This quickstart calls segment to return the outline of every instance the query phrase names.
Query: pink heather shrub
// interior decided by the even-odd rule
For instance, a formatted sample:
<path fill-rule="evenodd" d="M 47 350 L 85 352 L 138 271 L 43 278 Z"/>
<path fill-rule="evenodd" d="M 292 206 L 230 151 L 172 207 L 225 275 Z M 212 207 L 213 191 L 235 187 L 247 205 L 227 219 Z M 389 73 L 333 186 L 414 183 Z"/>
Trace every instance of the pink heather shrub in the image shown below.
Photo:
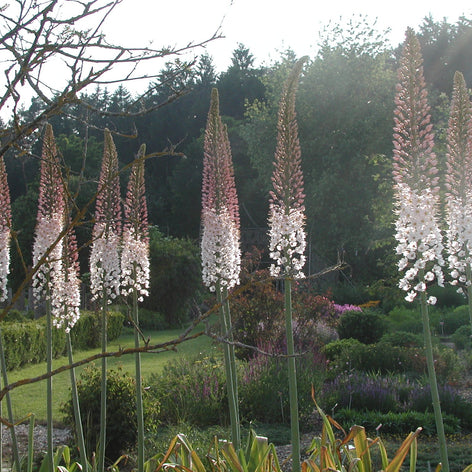
<path fill-rule="evenodd" d="M 0 303 L 6 300 L 8 296 L 7 285 L 10 268 L 10 250 L 11 228 L 11 212 L 10 193 L 7 178 L 6 169 L 3 156 L 0 156 Z"/>

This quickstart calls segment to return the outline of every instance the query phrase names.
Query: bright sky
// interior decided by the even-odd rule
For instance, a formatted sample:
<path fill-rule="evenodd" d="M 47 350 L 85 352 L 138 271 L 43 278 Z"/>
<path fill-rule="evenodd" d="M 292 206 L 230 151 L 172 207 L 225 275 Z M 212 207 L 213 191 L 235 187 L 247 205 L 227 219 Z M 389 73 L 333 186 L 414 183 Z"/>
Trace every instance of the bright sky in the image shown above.
<path fill-rule="evenodd" d="M 327 0 L 321 2 L 313 0 L 123 0 L 122 4 L 118 6 L 108 24 L 110 39 L 116 39 L 122 42 L 142 45 L 144 41 L 152 41 L 155 46 L 185 44 L 190 41 L 198 42 L 211 36 L 221 24 L 221 31 L 225 38 L 215 41 L 207 48 L 215 63 L 218 71 L 225 70 L 230 63 L 232 52 L 240 42 L 250 49 L 259 64 L 279 58 L 279 51 L 291 47 L 299 57 L 307 54 L 314 58 L 319 33 L 329 21 L 348 20 L 354 15 L 365 15 L 373 23 L 376 19 L 380 32 L 389 26 L 392 31 L 389 39 L 394 46 L 403 41 L 405 29 L 410 26 L 416 29 L 424 17 L 431 14 L 436 21 L 445 18 L 452 24 L 463 14 L 472 19 L 472 3 L 468 0 Z"/>

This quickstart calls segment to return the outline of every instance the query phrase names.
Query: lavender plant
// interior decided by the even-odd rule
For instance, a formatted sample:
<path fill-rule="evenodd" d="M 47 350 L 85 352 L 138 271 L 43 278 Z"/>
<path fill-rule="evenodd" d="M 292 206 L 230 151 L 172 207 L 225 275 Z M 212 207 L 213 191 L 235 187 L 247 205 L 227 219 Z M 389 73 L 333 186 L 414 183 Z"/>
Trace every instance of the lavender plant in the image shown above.
<path fill-rule="evenodd" d="M 101 299 L 101 349 L 104 354 L 107 348 L 107 315 L 108 305 L 120 294 L 120 258 L 119 254 L 121 233 L 121 207 L 117 153 L 110 130 L 106 129 L 104 136 L 104 151 L 101 170 L 97 192 L 95 216 L 95 222 L 92 235 L 92 246 L 90 258 L 91 291 L 94 299 Z M 99 470 L 104 470 L 106 442 L 106 406 L 107 384 L 107 363 L 106 356 L 102 357 L 101 404 L 100 431 L 98 465 Z"/>
<path fill-rule="evenodd" d="M 448 126 L 446 164 L 447 164 L 446 183 L 447 192 L 446 197 L 446 221 L 447 225 L 446 238 L 446 243 L 450 273 L 452 280 L 451 285 L 458 285 L 458 291 L 468 296 L 469 316 L 472 325 L 472 193 L 472 105 L 465 81 L 462 73 L 456 72 L 454 78 L 453 95 Z"/>
<path fill-rule="evenodd" d="M 399 283 L 400 288 L 407 292 L 406 300 L 411 302 L 419 295 L 422 317 L 428 370 L 442 461 L 445 472 L 449 472 L 447 449 L 434 365 L 428 308 L 428 304 L 435 304 L 435 297 L 427 297 L 427 288 L 434 280 L 442 287 L 445 281 L 442 270 L 444 263 L 442 254 L 443 245 L 437 217 L 439 194 L 436 157 L 433 151 L 434 141 L 424 78 L 420 45 L 412 29 L 406 31 L 406 37 L 398 71 L 398 82 L 395 100 L 393 145 L 395 191 L 397 220 L 396 225 L 397 254 L 401 257 L 397 267 L 404 273 Z"/>
<path fill-rule="evenodd" d="M 37 220 L 33 250 L 33 264 L 36 269 L 33 278 L 33 294 L 37 302 L 46 301 L 46 326 L 47 372 L 52 373 L 52 325 L 61 326 L 63 322 L 62 298 L 63 292 L 63 266 L 62 262 L 63 246 L 58 238 L 64 227 L 64 212 L 65 208 L 64 191 L 59 161 L 52 126 L 48 123 L 45 128 L 41 161 L 39 196 Z M 49 470 L 53 472 L 53 429 L 52 406 L 52 375 L 47 378 L 47 451 Z"/>
<path fill-rule="evenodd" d="M 144 165 L 145 145 L 141 145 L 138 155 L 131 169 L 124 208 L 125 219 L 123 233 L 123 248 L 121 256 L 121 269 L 123 292 L 124 296 L 132 295 L 132 303 L 135 340 L 135 347 L 139 349 L 139 324 L 138 301 L 142 301 L 143 297 L 148 295 L 150 273 L 149 268 L 149 235 L 147 215 L 147 208 L 145 194 Z M 138 436 L 138 472 L 142 472 L 144 468 L 144 426 L 140 353 L 136 352 L 135 356 L 136 374 L 136 396 Z"/>
<path fill-rule="evenodd" d="M 240 446 L 240 426 L 238 401 L 236 367 L 231 321 L 228 297 L 228 290 L 238 284 L 241 260 L 239 241 L 240 237 L 238 201 L 235 184 L 230 145 L 226 126 L 223 125 L 219 112 L 219 99 L 217 89 L 213 89 L 204 140 L 204 161 L 202 191 L 202 215 L 203 233 L 201 245 L 202 257 L 202 275 L 204 283 L 212 291 L 216 291 L 222 322 L 222 334 L 225 339 L 224 350 L 227 385 L 233 444 L 237 451 Z"/>
<path fill-rule="evenodd" d="M 301 168 L 301 151 L 299 142 L 295 108 L 295 98 L 299 77 L 306 58 L 302 58 L 297 63 L 285 84 L 279 107 L 277 128 L 278 132 L 272 180 L 273 184 L 273 189 L 270 194 L 269 224 L 270 230 L 270 257 L 275 261 L 270 268 L 271 275 L 275 277 L 283 277 L 285 294 L 285 311 L 288 363 L 293 472 L 299 472 L 301 467 L 300 458 L 300 439 L 298 415 L 298 402 L 292 319 L 291 283 L 294 278 L 300 278 L 304 276 L 302 269 L 305 262 L 304 254 L 306 246 L 303 183 L 303 176 Z"/>

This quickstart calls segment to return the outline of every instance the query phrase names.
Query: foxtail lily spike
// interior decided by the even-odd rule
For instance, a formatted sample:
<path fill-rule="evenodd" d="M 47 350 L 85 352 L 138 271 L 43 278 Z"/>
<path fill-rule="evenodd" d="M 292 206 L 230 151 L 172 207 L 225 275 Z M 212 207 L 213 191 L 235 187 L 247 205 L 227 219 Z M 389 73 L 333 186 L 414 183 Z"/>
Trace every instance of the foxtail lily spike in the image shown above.
<path fill-rule="evenodd" d="M 399 284 L 402 289 L 407 292 L 406 300 L 412 302 L 417 296 L 420 301 L 428 373 L 431 389 L 433 407 L 440 448 L 440 454 L 444 472 L 449 472 L 449 466 L 445 435 L 434 363 L 428 305 L 437 303 L 435 297 L 427 297 L 427 287 L 435 281 L 442 287 L 444 283 L 442 268 L 444 264 L 442 237 L 437 219 L 439 196 L 436 157 L 433 151 L 434 139 L 430 117 L 419 42 L 412 29 L 408 27 L 398 73 L 398 82 L 395 100 L 393 144 L 394 148 L 393 155 L 394 159 L 393 172 L 395 187 L 397 221 L 396 226 L 397 254 L 401 257 L 398 266 L 400 271 L 404 272 Z"/>

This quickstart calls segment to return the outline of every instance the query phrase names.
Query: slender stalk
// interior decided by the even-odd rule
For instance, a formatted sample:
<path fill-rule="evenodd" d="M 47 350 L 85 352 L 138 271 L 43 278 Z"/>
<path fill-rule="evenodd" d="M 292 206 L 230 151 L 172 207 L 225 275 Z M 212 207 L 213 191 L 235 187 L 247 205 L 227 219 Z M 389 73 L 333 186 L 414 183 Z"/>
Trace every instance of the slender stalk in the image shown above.
<path fill-rule="evenodd" d="M 233 372 L 233 366 L 231 362 L 231 354 L 230 345 L 224 341 L 223 346 L 225 365 L 226 379 L 229 407 L 233 446 L 237 451 L 240 447 L 240 430 L 236 394 L 234 382 L 235 376 Z M 222 336 L 226 339 L 230 334 L 227 315 L 224 306 L 223 294 L 220 288 L 219 284 L 217 284 L 217 299 L 220 306 L 220 312 L 222 327 Z"/>
<path fill-rule="evenodd" d="M 105 471 L 106 434 L 106 424 L 107 392 L 107 358 L 103 356 L 101 364 L 102 369 L 101 388 L 101 400 L 100 423 L 100 430 L 98 450 L 99 450 L 97 468 L 98 472 Z M 101 330 L 101 346 L 102 354 L 107 352 L 107 318 L 108 302 L 107 297 L 104 293 L 102 303 Z"/>
<path fill-rule="evenodd" d="M 136 401 L 137 415 L 138 441 L 138 472 L 144 472 L 144 418 L 143 409 L 142 388 L 141 365 L 141 361 L 140 352 L 135 352 L 136 388 Z M 135 347 L 139 349 L 139 334 L 138 329 L 139 325 L 138 298 L 137 290 L 134 288 L 133 295 L 133 317 L 135 325 L 134 335 L 135 343 Z"/>
<path fill-rule="evenodd" d="M 4 350 L 2 336 L 0 330 L 0 355 L 2 375 L 3 383 L 5 386 L 9 384 L 8 380 Z M 13 455 L 14 462 L 16 465 L 17 470 L 19 470 L 20 459 L 18 446 L 15 429 L 16 428 L 12 427 L 10 429 L 12 443 Z M 9 392 L 8 394 L 7 392 L 6 397 L 7 410 L 9 422 L 13 424 L 14 420 L 11 399 Z"/>
<path fill-rule="evenodd" d="M 48 463 L 50 472 L 54 472 L 53 449 L 53 418 L 52 409 L 53 405 L 52 398 L 52 375 L 50 375 L 47 380 L 47 447 Z M 46 283 L 46 339 L 47 347 L 46 351 L 47 359 L 47 372 L 49 375 L 52 371 L 53 344 L 52 337 L 52 310 L 50 297 L 51 293 L 50 288 L 50 278 L 48 275 Z"/>
<path fill-rule="evenodd" d="M 238 423 L 239 441 L 240 445 L 239 404 L 238 382 L 237 377 L 237 368 L 234 344 L 229 344 L 230 352 L 230 361 L 232 368 L 232 375 L 234 391 L 236 411 Z M 223 290 L 223 307 L 225 314 L 226 318 L 227 336 L 228 341 L 233 342 L 233 334 L 231 316 L 228 293 L 227 286 Z"/>
<path fill-rule="evenodd" d="M 472 284 L 467 286 L 467 290 L 468 308 L 470 322 L 471 326 L 471 331 L 472 329 Z M 466 270 L 466 275 L 467 281 L 472 281 L 472 270 L 469 263 L 468 265 L 467 263 Z"/>
<path fill-rule="evenodd" d="M 428 309 L 428 306 L 426 298 L 426 294 L 424 291 L 420 293 L 421 310 L 423 326 L 424 339 L 427 365 L 431 391 L 433 408 L 438 436 L 440 452 L 440 457 L 442 464 L 442 470 L 445 472 L 449 472 L 449 464 L 444 426 L 441 409 L 436 375 L 434 365 L 432 342 Z"/>
<path fill-rule="evenodd" d="M 86 450 L 82 424 L 80 407 L 77 389 L 76 377 L 74 368 L 70 369 L 71 388 L 73 405 L 77 438 L 78 442 L 80 459 L 83 472 L 88 472 L 88 466 Z M 67 350 L 68 354 L 69 364 L 73 364 L 72 346 L 70 332 L 66 332 L 66 336 Z"/>
<path fill-rule="evenodd" d="M 291 430 L 292 454 L 292 472 L 298 472 L 301 470 L 300 455 L 300 436 L 299 429 L 298 406 L 298 400 L 295 357 L 292 320 L 291 279 L 287 276 L 284 281 L 285 301 L 285 309 L 286 331 L 288 361 L 289 391 L 290 410 Z"/>

